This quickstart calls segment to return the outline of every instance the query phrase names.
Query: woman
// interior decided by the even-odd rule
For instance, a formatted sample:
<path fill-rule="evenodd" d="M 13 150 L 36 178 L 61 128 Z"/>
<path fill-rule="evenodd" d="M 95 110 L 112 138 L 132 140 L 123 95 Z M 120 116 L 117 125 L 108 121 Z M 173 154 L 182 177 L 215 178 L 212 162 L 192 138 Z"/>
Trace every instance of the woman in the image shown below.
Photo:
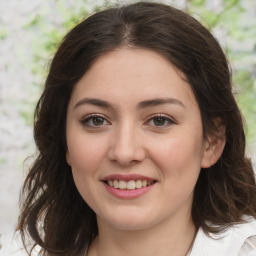
<path fill-rule="evenodd" d="M 187 14 L 170 6 L 154 3 L 137 3 L 96 13 L 78 25 L 66 35 L 52 62 L 43 93 L 36 108 L 34 137 L 38 148 L 38 155 L 29 172 L 23 188 L 24 201 L 17 229 L 21 231 L 24 243 L 30 236 L 36 245 L 40 245 L 42 255 L 86 255 L 90 256 L 141 255 L 213 256 L 255 255 L 256 243 L 256 188 L 253 170 L 250 162 L 245 156 L 245 139 L 242 118 L 232 93 L 231 78 L 226 58 L 217 42 L 207 29 Z"/>

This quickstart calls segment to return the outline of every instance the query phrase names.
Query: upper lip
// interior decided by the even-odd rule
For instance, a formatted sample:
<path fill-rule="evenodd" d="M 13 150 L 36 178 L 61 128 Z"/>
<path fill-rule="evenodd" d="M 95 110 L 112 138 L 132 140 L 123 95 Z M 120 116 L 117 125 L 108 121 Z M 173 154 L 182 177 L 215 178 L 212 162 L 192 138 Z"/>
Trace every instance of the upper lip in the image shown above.
<path fill-rule="evenodd" d="M 102 180 L 102 181 L 115 180 L 122 180 L 126 181 L 133 180 L 140 180 L 155 181 L 155 179 L 145 176 L 137 174 L 110 174 L 112 175 L 105 176 Z"/>

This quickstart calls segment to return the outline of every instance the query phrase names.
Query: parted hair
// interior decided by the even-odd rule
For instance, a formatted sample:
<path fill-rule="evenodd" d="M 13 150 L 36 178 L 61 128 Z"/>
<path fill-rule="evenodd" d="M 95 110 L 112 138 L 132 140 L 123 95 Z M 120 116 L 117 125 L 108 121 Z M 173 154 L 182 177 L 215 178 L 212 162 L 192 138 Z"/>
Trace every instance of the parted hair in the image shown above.
<path fill-rule="evenodd" d="M 54 255 L 85 255 L 91 243 L 98 233 L 96 215 L 80 195 L 74 183 L 70 166 L 66 163 L 66 120 L 67 108 L 72 91 L 75 85 L 84 74 L 100 56 L 117 48 L 123 47 L 148 49 L 157 52 L 168 60 L 180 71 L 184 74 L 192 89 L 200 109 L 204 135 L 215 134 L 226 140 L 225 148 L 218 162 L 209 168 L 201 170 L 195 189 L 191 215 L 196 228 L 201 228 L 206 232 L 219 232 L 233 224 L 243 222 L 243 215 L 256 216 L 256 192 L 255 177 L 250 160 L 245 157 L 245 138 L 243 120 L 232 92 L 232 81 L 228 62 L 219 44 L 210 32 L 195 19 L 186 13 L 173 7 L 164 4 L 140 2 L 135 4 L 109 8 L 91 15 L 76 26 L 65 36 L 56 53 L 51 63 L 43 92 L 36 107 L 34 119 L 34 138 L 37 148 L 37 155 L 29 170 L 23 187 L 21 201 L 21 211 L 17 228 L 21 233 L 24 245 L 27 246 L 29 255 L 36 244 L 42 247 L 41 255 L 47 256 Z M 225 135 L 221 134 L 215 121 L 217 117 L 225 127 Z M 27 245 L 32 242 L 32 248 Z"/>

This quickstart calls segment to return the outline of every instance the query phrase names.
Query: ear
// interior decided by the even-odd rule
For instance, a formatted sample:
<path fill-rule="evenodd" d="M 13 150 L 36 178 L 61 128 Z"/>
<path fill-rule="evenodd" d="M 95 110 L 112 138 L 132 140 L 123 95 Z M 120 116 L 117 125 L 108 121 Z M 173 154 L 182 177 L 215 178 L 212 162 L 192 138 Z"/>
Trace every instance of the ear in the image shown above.
<path fill-rule="evenodd" d="M 67 162 L 69 166 L 71 166 L 71 162 L 70 155 L 68 151 L 66 151 L 66 162 Z"/>
<path fill-rule="evenodd" d="M 213 123 L 214 123 L 217 130 L 217 131 L 212 134 L 207 135 L 205 142 L 203 154 L 201 161 L 201 168 L 208 168 L 212 166 L 218 161 L 222 154 L 226 143 L 225 129 L 225 125 L 223 124 L 219 118 L 215 119 Z"/>

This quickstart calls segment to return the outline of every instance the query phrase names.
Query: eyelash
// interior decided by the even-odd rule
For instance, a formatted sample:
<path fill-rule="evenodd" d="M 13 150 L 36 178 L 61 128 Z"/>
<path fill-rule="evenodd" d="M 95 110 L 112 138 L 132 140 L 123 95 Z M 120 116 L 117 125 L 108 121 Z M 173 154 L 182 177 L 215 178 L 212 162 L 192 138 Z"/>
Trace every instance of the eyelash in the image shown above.
<path fill-rule="evenodd" d="M 101 127 L 106 125 L 107 124 L 101 125 L 99 125 L 89 124 L 89 122 L 93 122 L 93 118 L 102 118 L 103 122 L 107 122 L 109 124 L 111 123 L 108 121 L 107 120 L 105 117 L 99 114 L 91 114 L 83 118 L 80 122 L 81 122 L 83 126 L 86 126 L 92 128 L 101 128 Z"/>
<path fill-rule="evenodd" d="M 174 124 L 176 124 L 178 123 L 171 118 L 163 114 L 155 114 L 151 116 L 146 123 L 153 122 L 155 122 L 153 121 L 157 119 L 155 118 L 160 118 L 164 120 L 165 124 L 163 125 L 158 126 L 154 124 L 155 125 L 151 125 L 156 129 L 158 129 L 165 128 Z"/>
<path fill-rule="evenodd" d="M 94 129 L 101 128 L 104 126 L 112 124 L 103 116 L 99 114 L 90 114 L 82 119 L 80 122 L 81 122 L 83 126 L 86 126 Z M 149 124 L 150 122 L 154 122 L 158 118 L 162 119 L 163 122 L 164 120 L 164 125 L 159 125 L 161 126 L 156 125 L 155 123 L 150 125 L 156 129 L 166 128 L 167 127 L 174 124 L 177 124 L 177 122 L 163 114 L 155 114 L 153 115 L 144 123 Z M 100 125 L 90 124 L 91 121 L 92 123 L 94 118 L 101 118 L 103 122 L 104 123 Z M 107 122 L 107 124 L 103 124 L 106 122 Z"/>

